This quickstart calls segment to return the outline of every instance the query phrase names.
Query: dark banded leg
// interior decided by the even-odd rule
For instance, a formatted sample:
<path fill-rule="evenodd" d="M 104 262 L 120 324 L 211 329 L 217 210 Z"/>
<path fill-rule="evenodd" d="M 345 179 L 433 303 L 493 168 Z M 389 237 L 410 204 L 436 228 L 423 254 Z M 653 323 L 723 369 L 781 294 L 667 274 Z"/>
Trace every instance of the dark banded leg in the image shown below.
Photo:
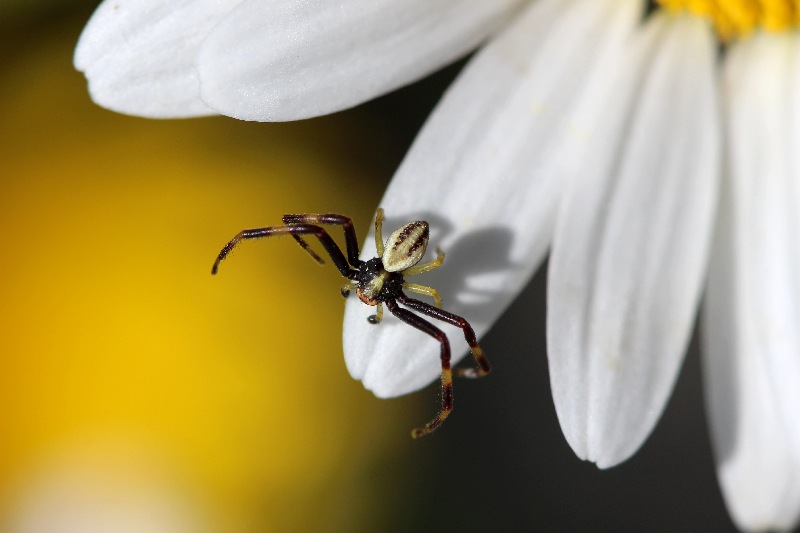
<path fill-rule="evenodd" d="M 474 378 L 483 376 L 487 374 L 491 371 L 491 367 L 482 350 L 477 341 L 474 331 L 469 323 L 462 317 L 435 307 L 422 301 L 411 298 L 402 293 L 397 297 L 397 301 L 408 307 L 426 315 L 443 321 L 460 328 L 463 332 L 472 354 L 477 364 L 477 368 L 456 368 L 456 375 L 460 377 Z"/>
<path fill-rule="evenodd" d="M 212 274 L 216 274 L 221 261 L 223 261 L 236 245 L 243 240 L 286 235 L 312 235 L 317 237 L 342 275 L 349 279 L 357 279 L 358 271 L 352 269 L 339 248 L 323 227 L 307 224 L 297 224 L 299 225 L 278 226 L 244 230 L 237 234 L 220 252 L 212 267 Z"/>
<path fill-rule="evenodd" d="M 422 428 L 416 428 L 410 433 L 413 438 L 422 437 L 432 432 L 440 426 L 451 412 L 453 407 L 452 378 L 452 372 L 450 364 L 451 355 L 449 342 L 445 333 L 424 319 L 404 309 L 400 308 L 396 302 L 388 299 L 385 303 L 391 313 L 404 322 L 436 339 L 440 343 L 441 349 L 441 410 L 434 419 Z"/>
<path fill-rule="evenodd" d="M 352 221 L 349 217 L 336 214 L 285 214 L 282 219 L 284 224 L 289 225 L 301 225 L 305 224 L 324 225 L 338 225 L 342 227 L 344 232 L 347 255 L 350 265 L 357 268 L 361 263 L 359 256 L 358 241 Z M 324 265 L 324 260 L 315 252 L 311 249 L 307 242 L 298 234 L 292 234 L 293 238 L 319 263 Z"/>

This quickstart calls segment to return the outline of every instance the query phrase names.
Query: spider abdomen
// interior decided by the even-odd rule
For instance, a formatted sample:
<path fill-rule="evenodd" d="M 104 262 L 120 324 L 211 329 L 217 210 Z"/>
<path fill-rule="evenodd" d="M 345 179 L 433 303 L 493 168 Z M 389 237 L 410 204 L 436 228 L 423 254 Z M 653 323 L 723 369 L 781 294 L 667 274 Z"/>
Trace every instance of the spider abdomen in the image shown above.
<path fill-rule="evenodd" d="M 382 258 L 384 268 L 390 272 L 399 272 L 417 264 L 424 257 L 429 237 L 429 224 L 424 221 L 416 221 L 405 225 L 392 233 L 386 242 Z"/>
<path fill-rule="evenodd" d="M 360 300 L 364 303 L 371 306 L 376 306 L 379 302 L 383 302 L 394 299 L 400 294 L 404 281 L 402 274 L 395 272 L 390 272 L 385 269 L 381 258 L 375 258 L 363 263 L 359 269 L 358 280 L 357 294 Z"/>

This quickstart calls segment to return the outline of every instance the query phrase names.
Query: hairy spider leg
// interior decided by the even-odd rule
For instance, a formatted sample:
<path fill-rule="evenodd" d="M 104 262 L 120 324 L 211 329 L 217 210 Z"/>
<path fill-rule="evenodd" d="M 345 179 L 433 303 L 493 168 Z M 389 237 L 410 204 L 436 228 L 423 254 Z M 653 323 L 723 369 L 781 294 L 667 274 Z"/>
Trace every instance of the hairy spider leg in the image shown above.
<path fill-rule="evenodd" d="M 474 378 L 483 376 L 487 374 L 491 371 L 491 367 L 481 348 L 478 343 L 473 329 L 467 320 L 462 317 L 441 309 L 439 309 L 419 300 L 413 299 L 402 293 L 397 296 L 397 301 L 408 307 L 426 315 L 443 321 L 460 328 L 463 332 L 472 354 L 478 366 L 477 368 L 460 368 L 456 369 L 456 375 L 460 377 Z"/>
<path fill-rule="evenodd" d="M 435 307 L 442 309 L 442 300 L 440 295 L 438 291 L 431 287 L 411 283 L 405 282 L 403 284 L 403 288 L 414 293 L 429 296 L 433 298 Z"/>
<path fill-rule="evenodd" d="M 301 236 L 294 234 L 296 235 L 291 235 L 299 245 L 317 262 L 321 265 L 324 265 L 325 263 L 324 259 L 317 254 Z"/>
<path fill-rule="evenodd" d="M 318 238 L 342 276 L 355 281 L 358 276 L 358 271 L 351 268 L 342 252 L 324 228 L 315 225 L 305 224 L 296 224 L 298 225 L 278 226 L 244 230 L 238 233 L 220 252 L 212 268 L 212 274 L 216 274 L 220 263 L 225 259 L 236 245 L 243 240 L 286 235 L 312 235 Z"/>
<path fill-rule="evenodd" d="M 375 240 L 377 255 L 378 257 L 382 257 L 384 253 L 384 243 L 382 233 L 382 224 L 384 217 L 384 211 L 380 206 L 377 210 L 375 220 Z"/>
<path fill-rule="evenodd" d="M 441 351 L 441 409 L 435 418 L 423 427 L 413 429 L 411 433 L 412 438 L 418 438 L 431 433 L 441 425 L 453 409 L 453 391 L 452 372 L 450 364 L 451 354 L 448 338 L 444 332 L 429 322 L 405 309 L 400 308 L 395 300 L 389 300 L 385 302 L 390 312 L 403 322 L 431 336 L 440 343 Z"/>
<path fill-rule="evenodd" d="M 338 225 L 342 227 L 344 233 L 348 260 L 351 265 L 356 268 L 362 263 L 359 257 L 358 241 L 352 221 L 349 217 L 337 214 L 285 214 L 282 219 L 284 224 L 289 225 L 314 224 L 315 225 Z M 324 260 L 317 254 L 301 236 L 297 234 L 291 235 L 298 243 L 305 250 L 320 264 L 324 264 Z"/>

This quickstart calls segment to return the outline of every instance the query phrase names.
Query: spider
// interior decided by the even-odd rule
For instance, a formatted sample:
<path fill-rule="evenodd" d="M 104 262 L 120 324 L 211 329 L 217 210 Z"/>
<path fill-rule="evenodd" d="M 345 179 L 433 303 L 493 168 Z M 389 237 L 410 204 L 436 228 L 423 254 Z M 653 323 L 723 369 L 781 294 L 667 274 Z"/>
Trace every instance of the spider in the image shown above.
<path fill-rule="evenodd" d="M 359 247 L 352 220 L 340 214 L 287 214 L 282 217 L 284 225 L 244 230 L 240 232 L 221 250 L 212 267 L 212 274 L 216 274 L 219 265 L 242 240 L 285 235 L 290 235 L 321 265 L 324 261 L 301 236 L 310 234 L 318 239 L 343 277 L 350 281 L 340 289 L 345 298 L 354 288 L 360 300 L 367 305 L 376 307 L 376 313 L 368 318 L 369 323 L 377 324 L 383 319 L 383 305 L 398 319 L 432 337 L 440 343 L 441 375 L 441 408 L 435 417 L 423 427 L 413 429 L 410 436 L 417 438 L 431 433 L 443 423 L 453 408 L 451 353 L 449 341 L 445 333 L 428 321 L 407 309 L 401 308 L 400 304 L 423 315 L 446 322 L 463 330 L 466 341 L 477 364 L 476 368 L 456 368 L 455 375 L 471 378 L 483 376 L 490 372 L 490 366 L 477 340 L 473 329 L 466 319 L 442 309 L 441 297 L 435 289 L 405 281 L 405 277 L 424 273 L 439 267 L 444 262 L 444 253 L 437 248 L 437 258 L 429 263 L 419 264 L 425 253 L 429 238 L 429 224 L 424 221 L 411 222 L 399 228 L 384 242 L 382 236 L 383 209 L 378 208 L 375 220 L 375 242 L 378 256 L 367 261 L 359 260 Z M 343 253 L 322 225 L 342 226 L 345 238 L 347 258 Z M 404 290 L 431 297 L 434 301 L 434 305 L 406 296 Z"/>

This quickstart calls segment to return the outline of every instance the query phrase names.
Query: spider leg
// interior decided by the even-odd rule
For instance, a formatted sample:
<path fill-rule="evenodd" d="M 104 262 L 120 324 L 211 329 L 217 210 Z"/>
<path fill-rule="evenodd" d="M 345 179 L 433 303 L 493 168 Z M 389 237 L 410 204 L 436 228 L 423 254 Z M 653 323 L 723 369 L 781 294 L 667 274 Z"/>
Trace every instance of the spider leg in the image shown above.
<path fill-rule="evenodd" d="M 342 276 L 352 280 L 357 279 L 358 271 L 351 268 L 340 249 L 324 228 L 309 224 L 298 224 L 296 225 L 278 226 L 244 230 L 237 234 L 220 252 L 212 267 L 212 274 L 216 274 L 220 263 L 224 260 L 236 245 L 243 240 L 286 235 L 312 235 L 318 238 Z"/>
<path fill-rule="evenodd" d="M 439 248 L 437 248 L 437 258 L 434 260 L 427 263 L 410 267 L 402 271 L 403 276 L 410 276 L 428 272 L 442 265 L 446 254 Z"/>
<path fill-rule="evenodd" d="M 440 343 L 441 349 L 441 409 L 435 418 L 423 427 L 412 430 L 411 437 L 417 438 L 431 433 L 441 425 L 453 409 L 452 372 L 450 364 L 451 353 L 448 339 L 444 332 L 426 320 L 398 306 L 397 302 L 393 300 L 386 300 L 386 305 L 391 313 L 404 322 L 436 339 Z"/>
<path fill-rule="evenodd" d="M 378 257 L 382 257 L 384 253 L 384 243 L 382 235 L 382 224 L 384 217 L 384 211 L 380 206 L 377 210 L 375 220 L 375 240 L 377 255 Z"/>
<path fill-rule="evenodd" d="M 460 377 L 476 378 L 487 374 L 491 371 L 491 367 L 482 350 L 478 343 L 473 329 L 467 320 L 462 317 L 441 309 L 439 309 L 419 300 L 413 299 L 402 293 L 397 296 L 397 301 L 406 306 L 428 316 L 438 319 L 460 328 L 463 332 L 472 354 L 477 364 L 477 368 L 456 369 L 456 375 Z"/>
<path fill-rule="evenodd" d="M 285 214 L 282 219 L 284 224 L 291 226 L 308 224 L 317 225 L 338 225 L 342 227 L 344 233 L 348 260 L 351 265 L 356 268 L 360 265 L 358 240 L 355 231 L 352 220 L 348 217 L 337 214 Z M 298 234 L 292 234 L 293 238 L 318 262 L 324 265 L 324 260 L 315 252 L 311 249 L 307 242 Z"/>
<path fill-rule="evenodd" d="M 435 307 L 441 309 L 442 307 L 442 300 L 440 295 L 438 291 L 431 287 L 411 283 L 405 282 L 403 284 L 403 288 L 415 293 L 430 296 L 434 299 L 434 303 Z"/>
<path fill-rule="evenodd" d="M 307 252 L 311 255 L 311 257 L 321 265 L 324 265 L 325 263 L 324 259 L 318 255 L 300 235 L 293 234 L 292 236 L 299 245 Z"/>

